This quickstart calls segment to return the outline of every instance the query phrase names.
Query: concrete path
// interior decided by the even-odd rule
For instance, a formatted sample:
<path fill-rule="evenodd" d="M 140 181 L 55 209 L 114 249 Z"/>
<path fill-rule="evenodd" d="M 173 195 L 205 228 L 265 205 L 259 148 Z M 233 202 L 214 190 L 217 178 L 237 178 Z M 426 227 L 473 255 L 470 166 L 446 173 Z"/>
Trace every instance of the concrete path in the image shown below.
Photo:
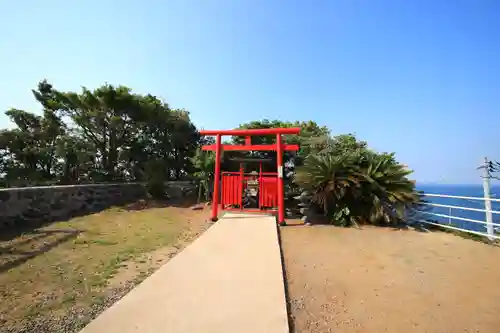
<path fill-rule="evenodd" d="M 166 332 L 177 333 L 288 333 L 288 326 L 282 267 L 275 219 L 269 216 L 257 215 L 226 214 L 198 239 L 102 314 L 81 331 L 81 333 L 127 333 L 131 332 L 154 333 Z"/>

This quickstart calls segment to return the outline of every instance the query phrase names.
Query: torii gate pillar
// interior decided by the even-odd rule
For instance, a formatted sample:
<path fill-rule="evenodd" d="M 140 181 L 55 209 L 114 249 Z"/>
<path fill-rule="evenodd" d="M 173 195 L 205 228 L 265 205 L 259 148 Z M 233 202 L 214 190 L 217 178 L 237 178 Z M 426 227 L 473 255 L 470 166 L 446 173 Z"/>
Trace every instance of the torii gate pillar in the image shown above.
<path fill-rule="evenodd" d="M 212 203 L 212 212 L 211 217 L 212 221 L 216 221 L 218 217 L 219 202 L 221 190 L 221 169 L 220 164 L 221 154 L 223 150 L 230 151 L 277 151 L 277 171 L 276 175 L 277 185 L 277 222 L 282 225 L 285 221 L 284 192 L 284 183 L 283 179 L 284 175 L 283 156 L 283 151 L 296 151 L 299 149 L 298 145 L 288 145 L 283 143 L 282 139 L 282 135 L 293 134 L 300 134 L 300 128 L 268 128 L 266 129 L 247 129 L 225 130 L 201 130 L 200 134 L 206 136 L 216 136 L 216 141 L 215 145 L 207 145 L 202 147 L 203 150 L 215 151 L 215 160 L 214 185 Z M 268 145 L 251 145 L 251 136 L 268 136 L 271 135 L 276 135 L 276 143 Z M 245 137 L 245 145 L 222 145 L 221 138 L 223 135 L 232 136 L 241 136 Z M 243 185 L 240 188 L 240 196 L 242 194 Z M 240 210 L 244 211 L 241 205 Z"/>

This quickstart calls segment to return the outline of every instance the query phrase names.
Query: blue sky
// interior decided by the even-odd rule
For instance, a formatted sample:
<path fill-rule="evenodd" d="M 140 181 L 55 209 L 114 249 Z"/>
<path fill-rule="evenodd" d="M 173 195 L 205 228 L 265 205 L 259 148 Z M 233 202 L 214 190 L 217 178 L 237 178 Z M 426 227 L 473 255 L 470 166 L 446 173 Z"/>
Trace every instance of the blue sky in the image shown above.
<path fill-rule="evenodd" d="M 421 182 L 476 183 L 481 181 L 475 169 L 484 156 L 500 159 L 500 149 L 498 145 L 500 112 L 500 2 L 493 0 L 446 1 L 442 0 L 355 0 L 275 1 L 267 0 L 211 1 L 207 0 L 131 1 L 4 1 L 0 5 L 0 110 L 14 107 L 36 112 L 40 111 L 29 90 L 45 77 L 60 90 L 79 90 L 82 85 L 93 89 L 104 82 L 128 85 L 138 92 L 156 94 L 172 106 L 189 109 L 196 125 L 207 129 L 232 128 L 243 122 L 263 118 L 287 120 L 313 120 L 332 129 L 333 134 L 352 132 L 378 150 L 396 152 L 398 159 L 415 170 L 413 177 Z M 2 113 L 0 127 L 12 126 Z"/>

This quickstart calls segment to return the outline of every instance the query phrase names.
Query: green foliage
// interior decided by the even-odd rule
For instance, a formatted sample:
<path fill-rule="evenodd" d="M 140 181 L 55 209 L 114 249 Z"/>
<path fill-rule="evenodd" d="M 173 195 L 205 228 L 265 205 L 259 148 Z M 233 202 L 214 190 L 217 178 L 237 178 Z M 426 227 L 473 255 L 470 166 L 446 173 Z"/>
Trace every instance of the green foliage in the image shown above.
<path fill-rule="evenodd" d="M 156 199 L 161 199 L 165 198 L 166 194 L 165 188 L 166 174 L 166 170 L 167 164 L 162 160 L 151 160 L 146 163 L 147 187 L 148 192 L 150 196 Z"/>
<path fill-rule="evenodd" d="M 215 162 L 215 156 L 214 152 L 209 152 L 197 150 L 195 154 L 191 159 L 193 165 L 196 171 L 195 170 L 194 176 L 199 180 L 198 202 L 200 202 L 203 195 L 206 201 L 210 200 L 209 199 L 210 189 L 210 184 L 213 179 L 214 174 Z"/>
<path fill-rule="evenodd" d="M 54 172 L 56 167 L 55 158 L 58 146 L 62 137 L 65 135 L 66 130 L 59 117 L 49 110 L 45 111 L 43 116 L 38 116 L 21 110 L 11 109 L 6 112 L 7 116 L 17 125 L 17 129 L 0 131 L 0 174 L 5 172 L 5 178 L 7 182 L 30 182 L 44 179 L 50 181 Z"/>
<path fill-rule="evenodd" d="M 244 124 L 242 124 L 237 128 L 242 129 L 277 128 L 286 128 L 297 127 L 301 129 L 300 135 L 287 135 L 285 138 L 287 144 L 300 144 L 300 150 L 297 155 L 302 158 L 304 158 L 312 152 L 314 152 L 314 147 L 319 139 L 329 137 L 331 131 L 325 126 L 319 126 L 315 121 L 305 121 L 285 122 L 278 120 L 269 120 L 265 119 L 260 121 L 254 121 Z M 252 144 L 271 144 L 276 142 L 275 136 L 257 136 L 252 138 Z M 244 137 L 233 137 L 233 143 L 238 144 L 244 144 Z M 263 154 L 271 154 L 266 152 L 260 152 Z M 287 158 L 292 157 L 289 154 Z"/>
<path fill-rule="evenodd" d="M 300 150 L 297 152 L 285 152 L 284 156 L 285 170 L 285 180 L 288 180 L 288 175 L 293 174 L 296 166 L 301 165 L 306 157 L 310 154 L 317 151 L 316 147 L 319 140 L 330 136 L 330 130 L 325 126 L 319 126 L 315 121 L 300 121 L 288 122 L 277 120 L 262 119 L 264 120 L 254 121 L 240 125 L 238 129 L 278 128 L 285 128 L 298 127 L 302 130 L 299 135 L 285 135 L 285 143 L 290 144 L 299 144 Z M 276 152 L 231 152 L 231 157 L 254 157 L 271 159 L 272 162 L 263 166 L 265 171 L 276 170 Z M 276 142 L 276 136 L 255 136 L 251 138 L 253 144 L 272 144 Z M 233 137 L 232 144 L 244 144 L 244 137 Z M 231 165 L 231 163 L 225 162 L 225 166 L 234 170 L 238 168 L 236 164 Z M 294 187 L 293 183 L 287 181 L 287 187 Z"/>
<path fill-rule="evenodd" d="M 367 148 L 366 143 L 358 142 L 353 135 L 342 135 L 331 139 L 331 147 L 320 152 L 311 154 L 307 157 L 303 166 L 298 168 L 295 179 L 296 183 L 312 194 L 312 201 L 320 207 L 325 214 L 330 218 L 332 223 L 344 226 L 356 225 L 365 223 L 379 225 L 396 225 L 404 220 L 406 211 L 420 201 L 420 194 L 416 191 L 414 182 L 407 178 L 411 171 L 396 161 L 393 154 L 373 152 Z"/>
<path fill-rule="evenodd" d="M 42 81 L 32 93 L 42 107 L 43 114 L 39 115 L 16 109 L 5 112 L 17 128 L 0 131 L 0 183 L 4 186 L 23 186 L 52 184 L 71 184 L 114 181 L 147 181 L 150 195 L 163 198 L 165 181 L 194 175 L 200 183 L 198 198 L 209 199 L 215 160 L 214 153 L 199 150 L 200 144 L 212 144 L 214 139 L 201 137 L 185 109 L 173 109 L 155 96 L 136 94 L 129 87 L 104 85 L 94 90 L 83 88 L 81 92 L 59 91 L 46 81 Z M 396 161 L 393 154 L 377 153 L 369 149 L 366 142 L 360 141 L 350 134 L 331 137 L 329 129 L 312 121 L 290 122 L 266 119 L 240 125 L 239 129 L 301 127 L 301 134 L 285 136 L 287 144 L 300 144 L 299 152 L 287 152 L 284 157 L 286 186 L 289 191 L 304 189 L 312 193 L 315 204 L 338 225 L 350 225 L 362 223 L 381 224 L 397 224 L 404 218 L 405 212 L 420 200 L 414 184 L 407 177 L 411 172 Z M 228 152 L 222 155 L 223 170 L 238 169 L 225 157 L 251 157 L 268 158 L 274 162 L 263 167 L 276 171 L 276 152 Z M 252 144 L 271 144 L 277 139 L 273 136 L 252 137 Z M 245 138 L 233 137 L 232 144 L 243 144 Z"/>
<path fill-rule="evenodd" d="M 25 186 L 55 183 L 66 184 L 111 181 L 150 181 L 150 163 L 161 163 L 163 167 L 155 167 L 156 172 L 163 173 L 159 177 L 165 180 L 181 178 L 192 172 L 193 168 L 190 161 L 200 143 L 199 133 L 191 121 L 187 111 L 180 109 L 171 109 L 168 105 L 152 95 L 142 95 L 133 93 L 130 88 L 123 86 L 104 85 L 94 90 L 83 88 L 80 93 L 59 91 L 46 81 L 42 81 L 32 93 L 43 109 L 43 117 L 21 110 L 13 109 L 6 111 L 7 116 L 16 124 L 16 129 L 0 131 L 0 179 L 5 186 Z"/>

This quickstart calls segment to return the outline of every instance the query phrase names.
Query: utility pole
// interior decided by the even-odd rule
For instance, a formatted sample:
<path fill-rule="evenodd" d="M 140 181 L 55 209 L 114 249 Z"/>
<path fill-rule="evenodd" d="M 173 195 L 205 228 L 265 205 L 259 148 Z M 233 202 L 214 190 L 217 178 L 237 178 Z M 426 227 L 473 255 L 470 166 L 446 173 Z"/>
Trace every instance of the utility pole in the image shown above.
<path fill-rule="evenodd" d="M 486 217 L 486 226 L 488 237 L 491 241 L 495 239 L 492 237 L 494 234 L 492 207 L 491 200 L 490 181 L 491 177 L 489 165 L 489 161 L 486 156 L 484 159 L 483 191 L 484 189 L 484 205 L 486 212 L 485 211 Z"/>

